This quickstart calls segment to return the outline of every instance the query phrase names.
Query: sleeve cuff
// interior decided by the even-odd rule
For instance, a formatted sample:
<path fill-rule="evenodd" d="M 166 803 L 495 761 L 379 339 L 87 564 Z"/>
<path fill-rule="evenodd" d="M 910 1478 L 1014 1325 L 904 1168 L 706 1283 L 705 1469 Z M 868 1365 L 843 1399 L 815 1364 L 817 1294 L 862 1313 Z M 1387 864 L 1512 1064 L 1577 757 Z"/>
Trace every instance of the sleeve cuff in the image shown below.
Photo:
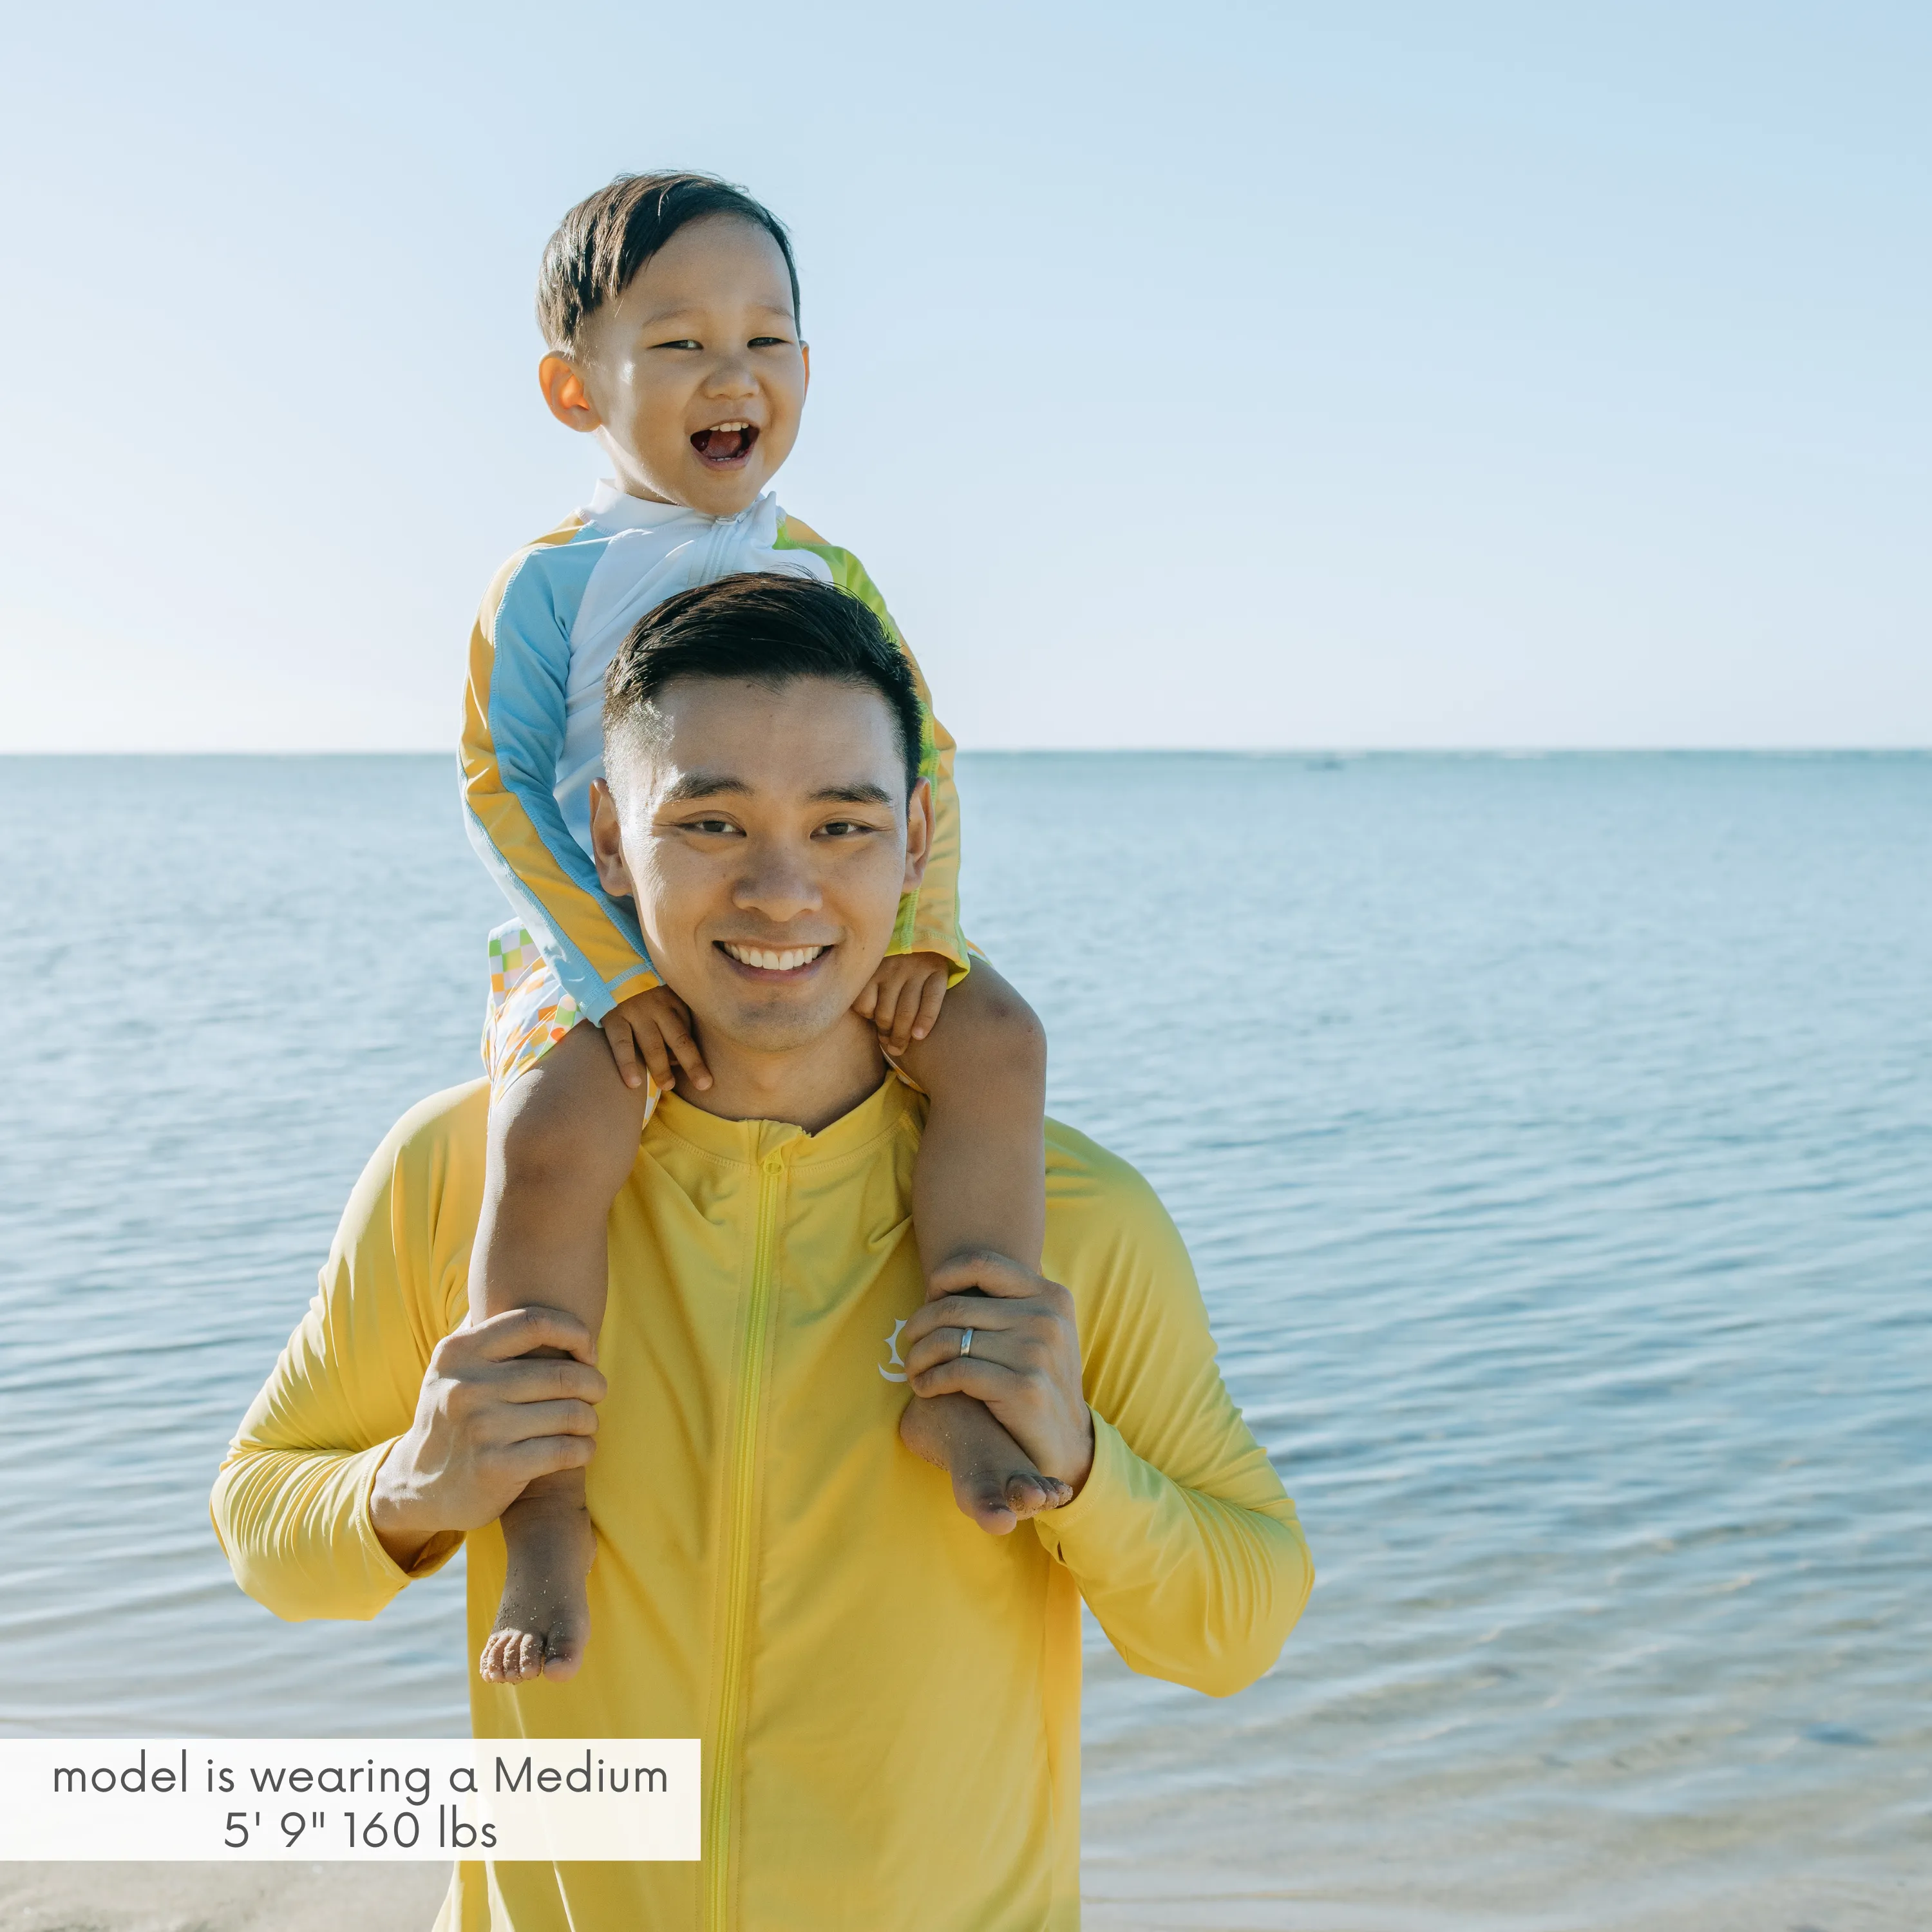
<path fill-rule="evenodd" d="M 609 988 L 608 996 L 611 1006 L 662 986 L 664 982 L 652 966 L 646 965 L 614 983 Z"/>
<path fill-rule="evenodd" d="M 372 1514 L 373 1487 L 378 1473 L 400 1437 L 363 1452 L 368 1465 L 360 1486 L 361 1502 L 355 1518 L 355 1534 L 370 1576 L 387 1581 L 394 1592 L 442 1568 L 464 1543 L 462 1532 L 442 1532 L 433 1535 L 407 1569 L 398 1564 L 383 1545 L 374 1526 Z"/>
<path fill-rule="evenodd" d="M 1030 1520 L 1044 1546 L 1059 1561 L 1072 1564 L 1082 1544 L 1092 1541 L 1113 1544 L 1131 1519 L 1135 1510 L 1135 1475 L 1142 1466 L 1114 1426 L 1090 1407 L 1094 1437 L 1094 1460 L 1087 1479 L 1074 1501 L 1058 1510 L 1042 1512 Z"/>

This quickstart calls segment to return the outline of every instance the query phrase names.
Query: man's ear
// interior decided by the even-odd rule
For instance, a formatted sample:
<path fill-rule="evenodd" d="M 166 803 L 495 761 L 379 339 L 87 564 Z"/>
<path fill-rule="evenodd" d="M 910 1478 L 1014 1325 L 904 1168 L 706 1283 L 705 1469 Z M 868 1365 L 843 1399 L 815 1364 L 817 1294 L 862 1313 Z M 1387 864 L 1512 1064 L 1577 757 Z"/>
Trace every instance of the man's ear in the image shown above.
<path fill-rule="evenodd" d="M 590 821 L 593 859 L 601 885 L 614 897 L 635 898 L 635 889 L 624 858 L 619 815 L 614 800 L 606 780 L 592 780 L 590 788 Z"/>
<path fill-rule="evenodd" d="M 593 406 L 580 374 L 567 358 L 552 352 L 541 358 L 538 370 L 540 386 L 547 404 L 554 416 L 566 427 L 580 433 L 592 433 L 602 426 L 602 419 Z"/>
<path fill-rule="evenodd" d="M 932 849 L 934 826 L 932 790 L 929 782 L 922 778 L 910 795 L 908 806 L 906 860 L 902 892 L 916 891 L 920 885 Z"/>

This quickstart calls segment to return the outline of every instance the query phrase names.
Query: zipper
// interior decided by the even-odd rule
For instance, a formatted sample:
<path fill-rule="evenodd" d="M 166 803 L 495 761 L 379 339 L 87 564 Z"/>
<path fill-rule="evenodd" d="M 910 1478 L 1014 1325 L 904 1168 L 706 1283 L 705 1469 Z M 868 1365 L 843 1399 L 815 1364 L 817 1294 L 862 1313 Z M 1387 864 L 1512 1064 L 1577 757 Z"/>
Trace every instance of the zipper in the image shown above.
<path fill-rule="evenodd" d="M 716 520 L 701 550 L 702 562 L 693 580 L 693 586 L 716 580 L 725 572 L 723 567 L 730 560 L 730 553 L 739 542 L 746 524 L 746 512 L 733 517 Z"/>
<path fill-rule="evenodd" d="M 706 1923 L 710 1932 L 727 1932 L 734 1820 L 731 1810 L 741 1726 L 753 1539 L 754 1459 L 766 1352 L 766 1332 L 775 1266 L 776 1206 L 784 1167 L 783 1156 L 774 1152 L 762 1160 L 746 1342 L 740 1368 L 728 1532 L 726 1600 L 718 1730 L 710 1783 L 710 1854 L 706 1870 Z"/>

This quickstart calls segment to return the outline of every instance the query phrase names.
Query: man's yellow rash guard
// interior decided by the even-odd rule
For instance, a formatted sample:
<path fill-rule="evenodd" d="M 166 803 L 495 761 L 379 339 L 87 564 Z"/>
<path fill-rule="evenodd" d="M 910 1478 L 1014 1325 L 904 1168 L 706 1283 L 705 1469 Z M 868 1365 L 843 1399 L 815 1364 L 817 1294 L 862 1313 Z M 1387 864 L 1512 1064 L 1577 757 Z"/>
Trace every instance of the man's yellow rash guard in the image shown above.
<path fill-rule="evenodd" d="M 900 1444 L 900 1328 L 924 1298 L 909 1209 L 923 1102 L 891 1080 L 824 1132 L 715 1118 L 669 1095 L 650 1123 L 610 1222 L 610 1290 L 598 1360 L 610 1383 L 587 1490 L 598 1535 L 587 1661 L 572 1681 L 511 1689 L 470 1678 L 477 1736 L 699 1736 L 704 1769 L 701 1864 L 460 1864 L 438 1926 L 447 1932 L 1061 1932 L 1077 1924 L 1081 1597 L 1133 1670 L 1225 1696 L 1270 1666 L 1306 1601 L 1313 1573 L 1292 1502 L 1226 1392 L 1189 1257 L 1158 1199 L 1132 1169 L 1072 1130 L 1048 1122 L 1046 1269 L 1074 1295 L 1096 1441 L 1093 1472 L 1074 1502 L 1004 1538 L 988 1538 L 956 1508 L 947 1478 Z M 393 1130 L 356 1184 L 309 1311 L 248 1412 L 214 1486 L 214 1523 L 241 1586 L 284 1618 L 373 1617 L 409 1582 L 374 1536 L 367 1498 L 380 1463 L 410 1423 L 431 1350 L 465 1319 L 466 1268 L 482 1195 L 488 1096 L 480 1082 L 424 1101 Z M 490 1627 L 504 1580 L 504 1543 L 494 1523 L 469 1538 L 468 1641 L 473 1658 Z M 414 1574 L 439 1568 L 460 1538 L 427 1549 Z"/>
<path fill-rule="evenodd" d="M 603 892 L 589 850 L 588 785 L 602 773 L 601 700 L 604 670 L 638 618 L 676 592 L 745 569 L 806 575 L 838 584 L 872 608 L 911 664 L 922 708 L 921 772 L 932 784 L 934 839 L 921 886 L 904 897 L 889 951 L 941 954 L 963 975 L 968 963 L 958 913 L 959 818 L 953 778 L 955 742 L 934 718 L 926 683 L 877 588 L 857 559 L 786 514 L 769 492 L 735 518 L 712 518 L 683 506 L 647 502 L 602 483 L 590 506 L 514 555 L 490 584 L 471 637 L 461 748 L 461 789 L 472 842 L 564 988 L 592 1021 L 601 1022 L 616 1002 L 658 984 L 632 909 Z"/>

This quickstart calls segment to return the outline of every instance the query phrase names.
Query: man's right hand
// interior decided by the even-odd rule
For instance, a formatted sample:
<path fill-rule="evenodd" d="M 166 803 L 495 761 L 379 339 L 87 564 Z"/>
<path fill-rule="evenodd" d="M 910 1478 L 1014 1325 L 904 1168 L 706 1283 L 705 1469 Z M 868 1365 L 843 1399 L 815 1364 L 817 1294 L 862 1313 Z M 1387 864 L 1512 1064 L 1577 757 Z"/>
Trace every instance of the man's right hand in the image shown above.
<path fill-rule="evenodd" d="M 606 1380 L 594 1366 L 594 1340 L 583 1322 L 557 1309 L 534 1307 L 511 1311 L 448 1335 L 438 1344 L 424 1378 L 414 1420 L 383 1462 L 370 1491 L 370 1522 L 386 1552 L 406 1570 L 440 1534 L 471 1529 L 496 1520 L 533 1478 L 589 1462 Z M 565 1351 L 561 1355 L 532 1358 L 530 1351 L 546 1347 Z"/>

